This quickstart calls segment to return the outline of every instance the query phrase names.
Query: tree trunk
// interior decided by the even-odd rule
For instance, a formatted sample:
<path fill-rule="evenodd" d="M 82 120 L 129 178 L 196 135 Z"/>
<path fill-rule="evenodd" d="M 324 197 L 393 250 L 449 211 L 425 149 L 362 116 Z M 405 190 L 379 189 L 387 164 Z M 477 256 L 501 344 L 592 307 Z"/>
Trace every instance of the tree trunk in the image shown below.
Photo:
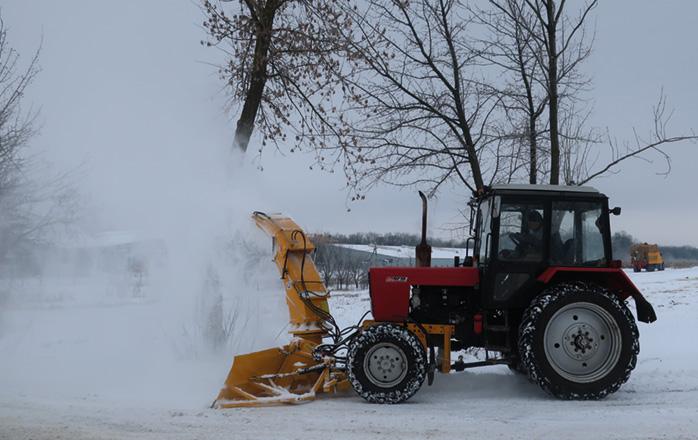
<path fill-rule="evenodd" d="M 249 85 L 241 113 L 237 123 L 234 141 L 234 146 L 246 152 L 255 124 L 255 121 L 262 99 L 267 77 L 268 54 L 271 43 L 274 17 L 278 6 L 278 1 L 269 1 L 261 12 L 256 28 L 256 38 L 254 55 L 251 68 Z"/>
<path fill-rule="evenodd" d="M 556 31 L 557 27 L 556 16 L 556 11 L 554 0 L 550 0 L 546 3 L 547 21 L 548 47 L 548 78 L 550 137 L 550 184 L 559 185 L 560 157 L 559 131 L 558 124 L 558 88 L 557 67 L 558 58 L 556 40 Z"/>
<path fill-rule="evenodd" d="M 465 142 L 465 149 L 467 153 L 473 179 L 477 191 L 484 190 L 484 182 L 477 153 L 474 142 L 471 135 L 470 128 L 466 117 L 464 108 L 460 98 L 460 96 L 456 96 L 457 112 L 460 125 Z"/>
<path fill-rule="evenodd" d="M 484 189 L 484 182 L 476 149 L 470 132 L 470 128 L 461 103 L 459 98 L 457 98 L 457 108 L 459 121 L 464 139 L 465 149 L 467 153 L 473 179 L 477 191 L 480 191 Z"/>
<path fill-rule="evenodd" d="M 530 113 L 529 118 L 529 144 L 530 152 L 529 159 L 530 163 L 529 176 L 529 184 L 537 184 L 537 135 L 536 120 L 535 113 Z"/>
<path fill-rule="evenodd" d="M 540 114 L 536 109 L 534 103 L 532 86 L 527 73 L 525 64 L 523 62 L 521 49 L 519 46 L 519 71 L 525 88 L 527 101 L 528 121 L 529 161 L 529 184 L 537 184 L 537 140 L 538 136 L 537 129 L 537 119 Z"/>

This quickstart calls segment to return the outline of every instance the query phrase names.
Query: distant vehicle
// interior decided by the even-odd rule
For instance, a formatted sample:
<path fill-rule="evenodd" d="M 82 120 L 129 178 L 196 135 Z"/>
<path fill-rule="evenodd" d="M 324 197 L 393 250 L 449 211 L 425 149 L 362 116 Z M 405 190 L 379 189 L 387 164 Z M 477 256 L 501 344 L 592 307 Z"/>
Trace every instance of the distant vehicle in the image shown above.
<path fill-rule="evenodd" d="M 649 244 L 645 242 L 645 243 L 633 245 L 630 250 L 631 256 L 631 261 L 634 272 L 639 272 L 643 269 L 649 272 L 656 270 L 663 271 L 665 266 L 662 254 L 657 244 Z"/>

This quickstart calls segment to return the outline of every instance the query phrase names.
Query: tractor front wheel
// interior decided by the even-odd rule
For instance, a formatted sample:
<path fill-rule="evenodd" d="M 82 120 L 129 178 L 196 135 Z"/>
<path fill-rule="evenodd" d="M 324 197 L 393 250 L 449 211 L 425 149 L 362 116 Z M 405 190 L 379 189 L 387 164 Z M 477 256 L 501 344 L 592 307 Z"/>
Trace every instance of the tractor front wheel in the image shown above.
<path fill-rule="evenodd" d="M 528 371 L 529 377 L 548 393 L 563 399 L 599 399 L 618 390 L 628 379 L 635 366 L 639 347 L 639 335 L 634 318 L 623 302 L 615 295 L 598 285 L 582 282 L 571 282 L 557 285 L 547 289 L 537 297 L 525 312 L 520 328 L 519 350 L 523 364 Z"/>
<path fill-rule="evenodd" d="M 420 388 L 426 376 L 428 363 L 426 353 L 419 339 L 405 327 L 391 324 L 380 324 L 368 328 L 355 338 L 349 347 L 347 365 L 347 373 L 349 381 L 356 392 L 366 400 L 372 403 L 386 403 L 390 404 L 403 402 L 415 394 Z"/>

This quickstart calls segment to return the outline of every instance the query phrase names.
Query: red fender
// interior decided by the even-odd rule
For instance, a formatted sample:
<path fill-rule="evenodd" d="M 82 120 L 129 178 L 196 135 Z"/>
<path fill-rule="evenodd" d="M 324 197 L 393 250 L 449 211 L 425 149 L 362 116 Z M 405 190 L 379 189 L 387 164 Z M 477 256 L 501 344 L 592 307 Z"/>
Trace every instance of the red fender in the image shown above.
<path fill-rule="evenodd" d="M 650 323 L 656 321 L 656 315 L 652 307 L 639 290 L 621 268 L 574 267 L 557 267 L 553 266 L 545 270 L 537 279 L 546 285 L 555 282 L 583 279 L 585 281 L 591 281 L 608 288 L 614 292 L 623 300 L 631 296 L 635 299 L 637 314 L 637 319 L 643 322 Z"/>
<path fill-rule="evenodd" d="M 583 279 L 595 282 L 614 291 L 623 299 L 641 294 L 639 290 L 621 268 L 574 267 L 565 267 L 553 266 L 546 269 L 537 279 L 544 284 L 561 281 L 584 278 Z"/>

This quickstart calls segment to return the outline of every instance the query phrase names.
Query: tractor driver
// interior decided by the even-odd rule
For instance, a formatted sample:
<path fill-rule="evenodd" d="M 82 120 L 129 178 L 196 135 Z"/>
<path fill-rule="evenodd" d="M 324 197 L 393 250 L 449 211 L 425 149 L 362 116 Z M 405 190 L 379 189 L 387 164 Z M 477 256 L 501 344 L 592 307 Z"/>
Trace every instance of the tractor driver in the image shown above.
<path fill-rule="evenodd" d="M 530 210 L 527 214 L 526 229 L 519 233 L 513 233 L 510 236 L 516 245 L 516 252 L 519 259 L 534 261 L 539 260 L 542 256 L 543 230 L 543 216 L 536 210 Z"/>

